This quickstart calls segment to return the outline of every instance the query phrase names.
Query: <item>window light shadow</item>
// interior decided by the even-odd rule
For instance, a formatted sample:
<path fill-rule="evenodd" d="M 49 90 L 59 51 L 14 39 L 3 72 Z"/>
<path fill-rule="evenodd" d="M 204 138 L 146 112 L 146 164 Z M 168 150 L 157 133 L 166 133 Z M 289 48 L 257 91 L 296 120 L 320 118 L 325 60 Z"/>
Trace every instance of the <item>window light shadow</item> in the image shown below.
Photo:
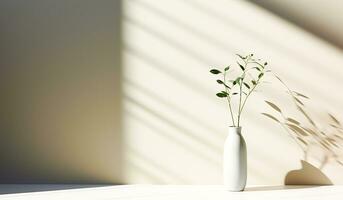
<path fill-rule="evenodd" d="M 146 1 L 136 0 L 129 0 L 132 2 L 140 6 L 150 12 L 154 13 L 161 18 L 162 18 L 181 29 L 187 31 L 193 35 L 197 37 L 203 41 L 217 47 L 218 48 L 220 48 L 226 52 L 233 54 L 235 53 L 232 47 L 228 47 L 228 45 L 226 45 L 221 41 L 198 30 L 196 30 L 196 27 L 193 27 L 188 24 L 183 22 L 184 21 L 179 20 L 172 16 L 156 8 Z"/>
<path fill-rule="evenodd" d="M 153 27 L 147 25 L 127 16 L 123 18 L 125 22 L 131 24 L 145 32 L 146 32 L 158 38 L 178 51 L 182 51 L 191 58 L 197 61 L 202 63 L 206 63 L 210 65 L 216 62 L 207 58 L 202 55 L 197 53 L 193 50 L 188 48 L 181 43 L 172 39 L 163 33 L 157 31 L 153 29 Z M 287 55 L 291 55 L 292 59 L 297 61 L 301 63 L 306 63 L 306 65 L 302 65 L 304 69 L 309 66 L 316 66 L 317 68 L 322 65 L 310 59 L 305 59 L 300 55 L 296 53 L 289 54 L 291 50 L 288 49 L 284 50 L 286 48 L 272 41 L 270 41 L 266 38 L 260 35 L 257 39 L 260 41 L 259 37 L 263 37 L 264 40 L 268 40 L 265 42 L 271 43 L 270 46 L 275 46 L 275 49 L 280 49 L 287 52 Z M 151 56 L 131 46 L 131 45 L 124 42 L 123 49 L 135 55 L 150 61 L 150 63 L 156 63 L 157 69 L 161 69 L 162 64 Z M 299 84 L 305 86 L 303 87 L 311 88 L 314 93 L 319 94 L 324 93 L 321 89 L 316 87 L 312 87 L 311 82 L 301 81 L 292 77 L 289 73 L 287 76 L 291 78 L 295 84 Z M 188 82 L 191 82 L 190 79 L 174 71 L 168 70 L 165 68 L 163 68 L 164 72 L 173 73 L 173 76 L 176 76 Z M 331 81 L 333 78 L 338 79 L 336 71 L 332 77 L 328 73 L 328 68 L 323 68 L 322 75 L 329 76 Z M 335 100 L 334 98 L 327 95 L 322 96 L 328 100 Z M 200 6 L 201 9 L 209 9 L 207 8 L 202 8 L 202 6 L 197 3 L 192 2 L 196 8 Z M 194 87 L 199 88 L 199 84 L 192 84 Z M 283 71 L 288 67 L 281 68 L 278 70 Z M 238 27 L 244 30 L 244 27 L 237 25 Z M 135 2 L 137 0 L 131 0 Z M 219 14 L 217 12 L 215 16 Z M 210 13 L 214 11 L 209 11 Z M 228 18 L 224 20 L 229 20 Z M 256 33 L 252 33 L 253 35 Z"/>
<path fill-rule="evenodd" d="M 213 100 L 212 95 L 213 97 L 213 91 L 207 89 L 194 81 L 188 77 L 174 70 L 172 70 L 173 66 L 170 66 L 170 64 L 163 63 L 157 60 L 151 56 L 149 54 L 134 48 L 129 45 L 124 45 L 124 50 L 132 55 L 133 55 L 141 60 L 146 63 L 151 67 L 162 72 L 167 75 L 171 78 L 177 80 L 175 81 L 184 83 L 184 86 L 196 91 L 200 94 L 208 98 L 209 99 Z M 170 67 L 165 67 L 165 66 L 169 66 Z"/>
<path fill-rule="evenodd" d="M 172 127 L 179 132 L 184 134 L 186 136 L 192 140 L 197 142 L 199 144 L 203 145 L 203 146 L 208 148 L 208 150 L 218 154 L 221 153 L 221 148 L 220 148 L 216 145 L 212 143 L 210 143 L 206 140 L 193 133 L 177 123 L 167 118 L 161 114 L 151 108 L 146 106 L 140 102 L 124 93 L 124 99 L 129 102 L 139 107 L 162 121 Z"/>
<path fill-rule="evenodd" d="M 180 175 L 178 174 L 174 171 L 170 169 L 166 166 L 159 163 L 155 160 L 151 158 L 150 158 L 139 151 L 134 149 L 134 147 L 129 147 L 125 149 L 128 151 L 128 157 L 132 156 L 133 157 L 138 158 L 136 159 L 140 162 L 146 163 L 145 164 L 150 166 L 155 171 L 157 171 L 167 177 L 168 177 L 168 180 L 172 180 L 175 182 L 182 184 L 187 184 L 190 182 L 184 178 Z"/>
<path fill-rule="evenodd" d="M 153 123 L 135 114 L 128 110 L 125 110 L 125 114 L 132 119 L 136 120 L 138 122 L 142 125 L 148 128 L 160 136 L 164 137 L 168 140 L 176 144 L 181 148 L 185 149 L 187 153 L 188 152 L 193 154 L 193 155 L 205 160 L 209 163 L 215 165 L 219 165 L 221 162 L 213 157 L 208 156 L 205 154 L 200 153 L 197 149 L 190 145 L 186 144 L 184 140 L 181 140 L 173 136 L 173 133 L 169 133 L 169 132 L 160 128 Z"/>
<path fill-rule="evenodd" d="M 124 23 L 126 23 L 132 25 L 141 30 L 148 33 L 166 43 L 178 51 L 180 51 L 184 52 L 184 54 L 188 55 L 196 61 L 209 64 L 211 63 L 215 63 L 215 61 L 207 58 L 191 49 L 185 46 L 180 42 L 172 40 L 164 33 L 155 30 L 148 25 L 140 22 L 137 20 L 129 16 L 124 16 L 123 19 Z"/>
<path fill-rule="evenodd" d="M 168 101 L 161 96 L 156 93 L 155 93 L 150 89 L 144 87 L 126 78 L 123 79 L 123 84 L 126 84 L 138 90 L 142 93 L 150 98 L 155 100 L 162 104 L 166 107 L 171 108 L 176 112 L 184 116 L 198 126 L 200 126 L 207 130 L 207 132 L 212 133 L 216 136 L 221 135 L 217 138 L 223 139 L 222 134 L 220 134 L 221 131 L 211 126 L 205 121 L 200 118 L 195 114 L 191 114 L 189 113 L 184 109 Z"/>
<path fill-rule="evenodd" d="M 302 63 L 310 69 L 310 66 L 317 66 L 316 70 L 324 76 L 326 76 L 329 78 L 334 78 L 338 79 L 341 77 L 337 77 L 337 73 L 326 67 L 326 63 L 320 63 L 318 60 L 314 61 L 315 57 L 308 57 L 311 55 L 303 54 L 299 54 L 295 52 L 291 49 L 285 46 L 281 45 L 267 37 L 259 33 L 241 25 L 229 18 L 218 12 L 217 12 L 197 1 L 183 1 L 191 6 L 191 7 L 199 9 L 204 14 L 221 21 L 228 26 L 233 27 L 239 30 L 241 30 L 241 34 L 245 35 L 247 38 L 251 38 L 262 43 L 271 47 L 275 50 L 286 55 L 289 55 L 292 59 L 297 61 L 298 63 Z M 250 2 L 241 2 L 253 6 L 257 9 L 263 9 L 258 6 Z"/>
<path fill-rule="evenodd" d="M 312 22 L 305 18 L 305 21 L 300 18 L 297 19 L 297 16 L 294 16 L 294 14 L 289 12 L 289 10 L 283 10 L 281 7 L 284 5 L 278 5 L 277 2 L 265 1 L 251 0 L 249 1 L 255 4 L 259 7 L 264 9 L 290 22 L 298 27 L 319 37 L 334 46 L 343 50 L 343 45 L 342 40 L 339 40 L 336 35 L 328 34 L 326 30 L 321 27 L 319 29 L 318 24 L 313 26 Z"/>

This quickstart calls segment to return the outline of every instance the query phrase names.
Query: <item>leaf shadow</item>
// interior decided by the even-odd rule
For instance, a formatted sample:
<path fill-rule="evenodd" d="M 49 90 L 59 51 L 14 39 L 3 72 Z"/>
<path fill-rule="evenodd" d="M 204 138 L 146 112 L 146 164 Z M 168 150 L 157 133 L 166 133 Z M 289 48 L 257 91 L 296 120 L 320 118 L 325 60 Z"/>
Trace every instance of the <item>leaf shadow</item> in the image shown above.
<path fill-rule="evenodd" d="M 302 150 L 304 158 L 301 161 L 301 168 L 289 171 L 284 180 L 284 185 L 331 185 L 334 183 L 321 171 L 328 163 L 334 163 L 343 166 L 343 149 L 342 151 L 343 143 L 343 130 L 342 123 L 333 115 L 329 113 L 326 113 L 327 118 L 327 122 L 314 120 L 304 102 L 310 98 L 305 95 L 291 90 L 277 77 L 281 83 L 285 85 L 288 91 L 287 92 L 291 98 L 293 103 L 301 117 L 297 118 L 288 116 L 285 112 L 286 109 L 281 110 L 277 104 L 269 101 L 265 101 L 268 106 L 270 106 L 277 115 L 266 113 L 261 113 L 268 119 L 279 124 L 291 137 Z M 311 164 L 308 160 L 311 154 L 310 153 L 315 149 L 319 149 L 321 157 L 319 166 L 317 167 Z"/>

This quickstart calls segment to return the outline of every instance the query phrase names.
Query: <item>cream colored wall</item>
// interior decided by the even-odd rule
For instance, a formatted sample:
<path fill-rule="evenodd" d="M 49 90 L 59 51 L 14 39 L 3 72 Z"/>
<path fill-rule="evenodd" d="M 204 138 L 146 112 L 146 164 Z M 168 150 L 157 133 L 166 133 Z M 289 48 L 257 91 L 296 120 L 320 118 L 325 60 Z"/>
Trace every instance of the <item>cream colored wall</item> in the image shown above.
<path fill-rule="evenodd" d="M 124 138 L 125 180 L 131 183 L 207 184 L 221 184 L 221 160 L 224 140 L 226 136 L 229 117 L 225 103 L 216 98 L 214 94 L 218 89 L 213 76 L 208 73 L 211 66 L 224 66 L 234 63 L 234 53 L 252 53 L 268 60 L 273 71 L 281 76 L 290 87 L 306 94 L 312 98 L 307 103 L 309 111 L 315 115 L 322 126 L 327 123 L 324 112 L 328 111 L 343 120 L 343 96 L 341 89 L 343 74 L 343 60 L 342 51 L 298 27 L 249 2 L 220 0 L 214 2 L 203 0 L 179 1 L 171 0 L 156 1 L 144 0 L 124 0 L 123 21 L 123 90 Z M 266 84 L 261 88 L 264 92 L 256 94 L 248 103 L 243 118 L 243 134 L 247 141 L 248 151 L 248 184 L 283 185 L 285 176 L 289 171 L 301 168 L 300 160 L 304 157 L 301 150 L 280 126 L 261 116 L 260 112 L 273 112 L 262 101 L 268 99 L 277 103 L 285 112 L 300 119 L 281 85 L 271 78 L 271 84 Z M 324 167 L 322 171 L 336 184 L 343 184 L 343 168 L 334 163 Z M 310 162 L 318 167 L 321 158 L 311 155 Z"/>
<path fill-rule="evenodd" d="M 268 60 L 272 69 L 282 77 L 291 87 L 304 93 L 311 97 L 308 108 L 322 125 L 326 124 L 325 112 L 329 111 L 342 120 L 343 96 L 340 90 L 343 76 L 342 51 L 250 2 L 219 0 L 215 3 L 204 0 L 177 1 L 173 0 L 123 0 L 123 18 L 120 18 L 120 1 L 79 1 L 47 1 L 39 0 L 29 1 L 10 0 L 0 2 L 0 40 L 1 66 L 0 71 L 1 105 L 0 120 L 1 148 L 0 182 L 50 182 L 107 183 L 112 182 L 186 184 L 221 184 L 221 162 L 223 142 L 226 136 L 229 118 L 225 103 L 214 96 L 218 89 L 213 76 L 208 73 L 210 66 L 224 66 L 234 62 L 234 53 L 252 53 Z M 278 125 L 261 116 L 260 112 L 273 112 L 262 101 L 268 98 L 277 103 L 282 109 L 298 118 L 295 111 L 280 85 L 270 78 L 270 83 L 262 87 L 263 93 L 256 93 L 247 106 L 243 118 L 243 131 L 248 147 L 248 184 L 283 184 L 286 173 L 301 167 L 302 151 Z M 343 184 L 342 167 L 330 163 L 321 170 L 336 184 Z M 311 154 L 310 162 L 318 167 L 320 158 Z M 123 23 L 123 45 L 121 50 L 119 22 Z M 122 71 L 120 60 L 121 52 L 123 60 Z"/>
<path fill-rule="evenodd" d="M 0 80 L 1 93 L 0 98 L 0 182 L 7 183 L 14 182 L 67 183 L 112 183 L 119 182 L 121 173 L 120 96 L 120 6 L 120 1 L 64 0 L 57 1 L 49 0 L 35 0 L 31 1 L 9 0 L 0 1 L 0 53 L 1 57 Z"/>
<path fill-rule="evenodd" d="M 343 6 L 343 1 L 335 0 L 328 1 L 316 0 L 300 0 L 302 1 L 294 0 L 281 1 L 259 0 L 249 0 L 259 6 L 260 6 L 293 23 L 330 42 L 342 48 L 343 48 L 343 40 L 342 36 L 343 32 L 343 26 L 337 26 L 337 23 L 343 22 L 343 16 L 341 13 L 341 9 Z"/>

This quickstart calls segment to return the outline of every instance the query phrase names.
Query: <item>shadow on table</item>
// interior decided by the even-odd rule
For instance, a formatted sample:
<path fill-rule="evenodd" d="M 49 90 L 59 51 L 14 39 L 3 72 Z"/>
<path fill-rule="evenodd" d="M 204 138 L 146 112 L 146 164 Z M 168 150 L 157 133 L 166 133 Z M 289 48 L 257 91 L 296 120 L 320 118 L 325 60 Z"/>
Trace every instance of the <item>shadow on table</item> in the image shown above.
<path fill-rule="evenodd" d="M 326 185 L 333 185 L 333 184 L 329 178 L 318 168 L 307 162 L 303 160 L 301 160 L 301 165 L 303 166 L 299 169 L 289 171 L 286 176 L 284 182 L 285 185 L 277 186 L 266 186 L 254 187 L 246 188 L 245 191 L 263 191 L 280 190 L 299 189 L 316 187 Z"/>
<path fill-rule="evenodd" d="M 51 191 L 64 190 L 75 189 L 90 188 L 101 187 L 110 186 L 108 185 L 90 185 L 86 184 L 82 185 L 70 184 L 19 184 L 21 185 L 15 184 L 0 184 L 0 195 L 3 194 L 10 194 L 21 193 L 36 192 Z"/>
<path fill-rule="evenodd" d="M 312 185 L 283 185 L 279 186 L 261 186 L 251 187 L 245 188 L 244 192 L 259 191 L 265 191 L 282 190 L 299 189 L 309 188 L 318 187 L 318 185 L 316 186 L 317 185 L 310 186 Z"/>

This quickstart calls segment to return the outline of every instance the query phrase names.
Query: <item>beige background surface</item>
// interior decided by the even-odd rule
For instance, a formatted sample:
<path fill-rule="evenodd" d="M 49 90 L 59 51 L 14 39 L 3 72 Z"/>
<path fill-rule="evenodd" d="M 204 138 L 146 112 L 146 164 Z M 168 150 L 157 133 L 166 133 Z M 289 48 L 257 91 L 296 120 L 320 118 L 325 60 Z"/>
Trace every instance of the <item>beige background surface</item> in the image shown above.
<path fill-rule="evenodd" d="M 0 2 L 0 66 L 0 86 L 1 90 L 0 119 L 0 182 L 78 183 L 111 183 L 118 182 L 121 171 L 120 134 L 120 31 L 120 1 L 64 0 L 60 1 L 44 0 L 23 1 L 19 0 L 6 0 Z"/>
<path fill-rule="evenodd" d="M 315 29 L 305 25 L 314 23 L 312 17 L 302 17 L 299 10 L 292 9 L 293 3 L 314 10 L 323 5 L 319 2 L 303 5 L 292 1 L 281 12 L 278 4 L 256 3 L 245 1 L 219 0 L 215 3 L 204 0 L 178 1 L 126 0 L 121 3 L 114 0 L 87 1 L 74 0 L 70 1 L 36 0 L 32 1 L 6 0 L 0 2 L 0 65 L 0 86 L 1 90 L 0 107 L 0 160 L 0 182 L 81 183 L 118 183 L 221 184 L 221 157 L 229 119 L 225 103 L 214 96 L 218 88 L 213 77 L 208 72 L 211 66 L 224 66 L 234 63 L 234 53 L 252 53 L 268 61 L 273 71 L 281 76 L 290 87 L 311 97 L 305 104 L 323 128 L 328 122 L 326 111 L 333 114 L 343 121 L 343 96 L 341 89 L 343 77 L 341 41 L 340 35 L 332 34 L 332 28 Z M 277 103 L 289 115 L 302 121 L 281 86 L 273 79 L 267 79 L 272 84 L 265 84 L 261 89 L 264 93 L 256 93 L 247 106 L 243 116 L 243 133 L 248 145 L 248 184 L 278 185 L 283 184 L 287 172 L 301 168 L 302 151 L 278 125 L 261 116 L 260 112 L 273 112 L 263 101 L 267 99 Z M 329 163 L 321 171 L 335 184 L 343 184 L 343 168 L 335 163 Z M 318 167 L 322 158 L 320 152 L 314 150 L 310 157 L 311 164 Z M 328 28 L 331 18 L 318 16 Z M 328 14 L 340 16 L 331 6 L 327 6 Z M 333 17 L 338 25 L 342 18 Z M 120 29 L 121 22 L 123 26 L 121 38 Z M 322 35 L 327 29 L 330 34 Z M 313 176 L 305 173 L 305 178 Z"/>

